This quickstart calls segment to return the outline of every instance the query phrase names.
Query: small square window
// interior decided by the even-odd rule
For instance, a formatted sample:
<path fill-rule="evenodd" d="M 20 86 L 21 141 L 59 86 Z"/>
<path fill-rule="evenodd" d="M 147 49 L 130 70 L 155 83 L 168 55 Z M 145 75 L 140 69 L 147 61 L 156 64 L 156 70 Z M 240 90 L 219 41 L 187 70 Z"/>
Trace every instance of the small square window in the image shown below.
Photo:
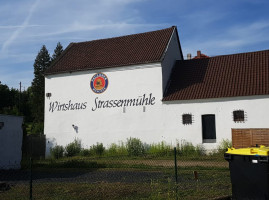
<path fill-rule="evenodd" d="M 245 120 L 245 115 L 244 110 L 237 110 L 233 111 L 233 118 L 234 122 L 244 122 Z"/>
<path fill-rule="evenodd" d="M 183 114 L 182 117 L 182 123 L 185 125 L 192 124 L 192 115 L 190 114 Z"/>

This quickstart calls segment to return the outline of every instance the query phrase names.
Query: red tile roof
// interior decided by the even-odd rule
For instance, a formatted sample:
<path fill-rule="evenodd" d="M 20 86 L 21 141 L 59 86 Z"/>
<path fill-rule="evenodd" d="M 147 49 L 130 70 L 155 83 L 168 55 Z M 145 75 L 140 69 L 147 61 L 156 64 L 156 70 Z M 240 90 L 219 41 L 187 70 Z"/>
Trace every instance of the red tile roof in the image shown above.
<path fill-rule="evenodd" d="M 73 43 L 70 44 L 63 53 L 61 57 L 47 70 L 45 74 L 51 74 L 67 72 L 86 70 L 98 69 L 103 68 L 107 68 L 137 64 L 157 62 L 161 60 L 174 30 L 177 31 L 175 26 L 169 28 L 156 31 L 149 32 L 118 37 L 106 39 L 96 40 L 87 42 Z"/>
<path fill-rule="evenodd" d="M 208 58 L 179 61 L 173 70 L 169 85 L 163 99 L 165 101 L 181 100 L 202 99 L 227 97 L 261 95 L 269 95 L 269 50 L 254 52 L 212 57 Z"/>

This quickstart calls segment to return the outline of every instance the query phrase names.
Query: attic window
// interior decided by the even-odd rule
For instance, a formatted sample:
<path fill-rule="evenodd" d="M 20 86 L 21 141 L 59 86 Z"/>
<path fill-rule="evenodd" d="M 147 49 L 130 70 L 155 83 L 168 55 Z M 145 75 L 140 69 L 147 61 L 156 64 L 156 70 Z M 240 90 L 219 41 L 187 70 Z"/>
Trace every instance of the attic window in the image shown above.
<path fill-rule="evenodd" d="M 233 111 L 233 118 L 234 122 L 244 122 L 245 120 L 245 115 L 244 110 L 237 110 Z"/>
<path fill-rule="evenodd" d="M 184 125 L 188 125 L 192 124 L 192 115 L 190 114 L 183 114 L 182 117 L 182 122 Z"/>

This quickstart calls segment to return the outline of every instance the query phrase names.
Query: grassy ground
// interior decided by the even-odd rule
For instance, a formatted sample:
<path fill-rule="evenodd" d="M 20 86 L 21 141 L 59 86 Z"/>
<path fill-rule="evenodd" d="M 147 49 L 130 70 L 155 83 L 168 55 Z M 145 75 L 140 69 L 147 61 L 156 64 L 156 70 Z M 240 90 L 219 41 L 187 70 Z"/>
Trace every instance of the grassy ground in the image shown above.
<path fill-rule="evenodd" d="M 184 199 L 213 199 L 218 197 L 231 196 L 231 188 L 229 170 L 227 166 L 227 162 L 218 158 L 211 156 L 204 160 L 200 159 L 195 160 L 188 157 L 185 161 L 182 156 L 178 161 L 178 184 L 175 183 L 175 177 L 174 166 L 172 158 L 164 158 L 142 157 L 132 158 L 128 157 L 112 158 L 98 158 L 82 157 L 66 158 L 58 160 L 51 160 L 35 161 L 33 164 L 33 199 L 43 200 L 48 199 L 56 200 L 109 199 L 157 199 Z M 6 200 L 29 199 L 29 182 L 27 179 L 23 182 L 13 182 L 10 190 L 0 192 L 0 199 Z M 25 163 L 24 167 L 27 168 L 29 163 Z M 29 168 L 25 171 L 29 172 Z"/>
<path fill-rule="evenodd" d="M 79 183 L 39 183 L 34 185 L 33 190 L 33 199 L 43 200 L 47 199 L 54 200 L 75 200 L 96 199 L 100 200 L 107 199 L 141 199 L 150 197 L 151 189 L 150 185 L 132 184 L 110 183 L 102 183 L 95 184 Z M 19 199 L 25 200 L 30 198 L 22 192 L 29 190 L 29 186 L 25 185 L 19 185 L 14 187 L 10 190 L 4 193 L 0 193 L 0 199 L 10 200 Z"/>
<path fill-rule="evenodd" d="M 86 183 L 58 183 L 56 182 L 52 183 L 48 182 L 40 183 L 35 183 L 33 186 L 33 199 L 43 200 L 47 199 L 58 200 L 63 200 L 106 199 L 176 199 L 176 195 L 180 199 L 213 199 L 217 197 L 230 195 L 230 185 L 221 181 L 194 181 L 185 181 L 176 185 L 172 182 L 167 182 L 163 183 L 160 179 L 152 182 L 150 184 L 136 183 L 118 183 L 120 182 L 113 183 L 101 182 L 92 184 Z M 26 184 L 22 185 L 15 185 L 8 191 L 0 193 L 0 199 L 6 200 L 29 199 L 29 185 Z"/>

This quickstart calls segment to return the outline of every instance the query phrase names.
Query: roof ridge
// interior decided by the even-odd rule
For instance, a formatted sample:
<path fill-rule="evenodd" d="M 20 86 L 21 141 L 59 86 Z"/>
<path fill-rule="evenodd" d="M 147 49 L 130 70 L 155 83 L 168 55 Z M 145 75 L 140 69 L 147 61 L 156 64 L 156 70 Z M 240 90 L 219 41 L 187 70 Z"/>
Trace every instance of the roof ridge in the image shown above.
<path fill-rule="evenodd" d="M 269 49 L 264 49 L 266 50 L 253 51 L 245 52 L 230 54 L 220 55 L 214 56 L 210 56 L 210 58 L 220 57 L 227 56 L 231 56 L 238 55 L 247 54 L 256 53 L 269 51 Z"/>
<path fill-rule="evenodd" d="M 269 49 L 265 49 L 265 50 L 254 51 L 250 52 L 244 52 L 232 54 L 220 55 L 215 56 L 211 56 L 204 58 L 197 59 L 193 59 L 179 60 L 180 62 L 189 61 L 198 61 L 204 59 L 209 59 L 221 57 L 225 57 L 239 55 L 248 54 L 257 53 L 264 52 L 268 52 L 269 50 Z"/>
<path fill-rule="evenodd" d="M 87 43 L 101 41 L 113 39 L 122 38 L 133 36 L 138 35 L 150 34 L 151 33 L 162 31 L 175 28 L 177 26 L 170 26 L 172 27 L 157 30 L 144 32 L 139 33 L 135 33 L 126 35 L 118 36 L 106 38 L 96 39 L 87 41 L 77 42 L 73 42 L 73 44 L 78 44 Z"/>

